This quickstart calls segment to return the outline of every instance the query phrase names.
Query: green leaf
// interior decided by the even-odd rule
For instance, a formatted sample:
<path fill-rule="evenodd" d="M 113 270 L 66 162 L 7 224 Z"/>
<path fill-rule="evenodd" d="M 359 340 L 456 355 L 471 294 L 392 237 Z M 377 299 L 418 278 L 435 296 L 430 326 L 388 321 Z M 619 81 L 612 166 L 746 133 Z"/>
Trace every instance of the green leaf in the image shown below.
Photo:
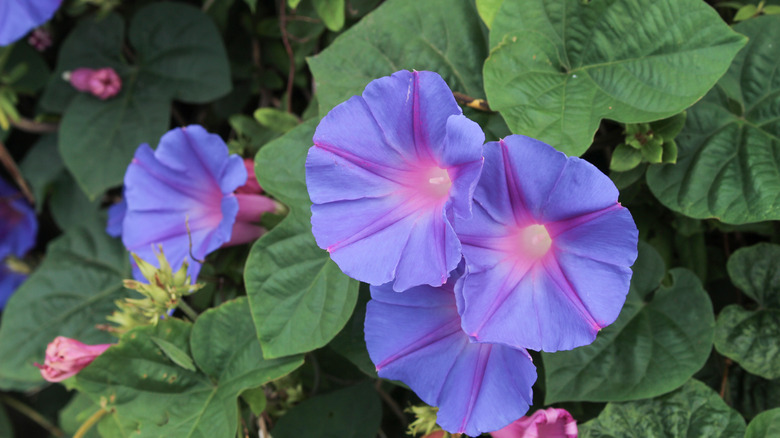
<path fill-rule="evenodd" d="M 115 309 L 114 300 L 124 297 L 122 281 L 131 271 L 126 251 L 119 240 L 110 238 L 104 231 L 105 223 L 94 218 L 86 217 L 81 226 L 72 228 L 49 245 L 46 257 L 43 262 L 9 300 L 4 312 L 0 335 L 0 388 L 24 390 L 44 383 L 38 369 L 32 366 L 32 362 L 43 362 L 46 346 L 57 336 L 66 336 L 90 344 L 111 342 L 112 337 L 106 333 L 95 329 L 95 325 L 105 323 L 105 317 Z"/>
<path fill-rule="evenodd" d="M 331 437 L 348 438 L 355 438 L 372 437 L 376 435 L 380 425 L 382 414 L 381 404 L 377 394 L 371 383 L 367 382 L 327 394 L 308 399 L 292 409 L 278 421 L 277 425 L 271 431 L 275 438 L 327 438 Z"/>
<path fill-rule="evenodd" d="M 20 164 L 20 169 L 23 175 L 30 185 L 36 200 L 36 211 L 40 213 L 42 211 L 47 191 L 53 183 L 67 173 L 60 157 L 57 147 L 57 138 L 56 134 L 48 134 L 40 138 L 27 153 Z"/>
<path fill-rule="evenodd" d="M 245 299 L 239 299 L 209 310 L 200 315 L 194 325 L 172 318 L 162 321 L 156 326 L 141 327 L 124 335 L 117 346 L 112 347 L 76 376 L 76 386 L 95 400 L 106 404 L 107 409 L 115 409 L 122 419 L 122 426 L 126 433 L 141 437 L 173 436 L 178 437 L 215 437 L 232 436 L 235 432 L 238 420 L 237 397 L 246 389 L 256 387 L 288 373 L 302 364 L 302 357 L 293 357 L 270 361 L 262 359 L 262 352 L 252 329 L 251 316 Z M 184 369 L 172 363 L 151 338 L 163 339 L 186 354 L 191 354 L 198 366 L 205 374 Z"/>
<path fill-rule="evenodd" d="M 689 110 L 685 127 L 676 140 L 679 152 L 677 164 L 652 166 L 647 175 L 647 182 L 654 195 L 668 208 L 694 218 L 716 218 L 725 223 L 738 224 L 780 219 L 780 157 L 774 152 L 780 145 L 780 84 L 772 82 L 771 74 L 780 64 L 777 42 L 780 38 L 780 16 L 763 16 L 738 25 L 734 29 L 750 37 L 748 45 L 738 54 L 729 70 L 714 89 Z"/>
<path fill-rule="evenodd" d="M 756 5 L 748 4 L 749 5 L 742 6 L 737 12 L 734 17 L 733 21 L 738 22 L 746 20 L 758 14 L 758 9 Z"/>
<path fill-rule="evenodd" d="M 780 14 L 780 6 L 776 5 L 769 5 L 764 7 L 762 10 L 764 14 L 769 15 L 775 15 Z"/>
<path fill-rule="evenodd" d="M 64 408 L 59 413 L 59 426 L 69 435 L 73 435 L 84 422 L 101 407 L 92 401 L 89 397 L 81 393 L 77 393 Z M 98 428 L 91 428 L 84 437 L 86 438 L 99 438 Z M 104 417 L 101 421 L 105 421 Z"/>
<path fill-rule="evenodd" d="M 376 368 L 371 360 L 366 347 L 364 331 L 364 326 L 366 311 L 366 306 L 370 298 L 370 293 L 367 287 L 359 294 L 355 309 L 350 319 L 344 328 L 333 340 L 329 345 L 331 348 L 351 362 L 367 375 L 373 378 L 377 378 Z"/>
<path fill-rule="evenodd" d="M 6 64 L 3 70 L 7 73 L 16 67 L 24 66 L 25 70 L 25 74 L 18 80 L 10 84 L 12 89 L 18 93 L 27 94 L 33 94 L 38 92 L 47 82 L 51 72 L 47 63 L 37 51 L 28 44 L 14 44 Z"/>
<path fill-rule="evenodd" d="M 718 352 L 736 361 L 749 372 L 768 379 L 775 379 L 780 377 L 780 309 L 763 309 L 755 311 L 744 310 L 740 305 L 729 305 L 722 310 L 718 316 L 715 334 L 714 343 Z"/>
<path fill-rule="evenodd" d="M 88 197 L 95 199 L 107 189 L 122 183 L 126 169 L 139 145 L 143 143 L 149 143 L 156 147 L 158 140 L 167 130 L 170 104 L 166 97 L 150 93 L 140 93 L 131 91 L 134 85 L 132 78 L 119 95 L 104 102 L 86 94 L 80 94 L 74 98 L 64 114 L 59 133 L 59 149 L 64 162 Z"/>
<path fill-rule="evenodd" d="M 745 438 L 767 438 L 780 436 L 780 408 L 779 408 L 764 412 L 755 417 L 749 424 L 746 431 Z"/>
<path fill-rule="evenodd" d="M 479 14 L 482 19 L 485 23 L 489 30 L 490 29 L 493 21 L 504 0 L 476 0 L 476 6 Z"/>
<path fill-rule="evenodd" d="M 316 83 L 321 115 L 325 115 L 334 106 L 352 96 L 360 93 L 371 80 L 391 74 L 402 69 L 430 70 L 439 73 L 452 89 L 476 98 L 484 98 L 480 67 L 487 54 L 483 27 L 472 1 L 428 0 L 388 0 L 341 35 L 328 47 L 315 57 L 307 59 Z M 446 17 L 442 15 L 441 11 L 447 11 Z"/>
<path fill-rule="evenodd" d="M 780 308 L 780 245 L 767 243 L 760 243 L 749 247 L 741 248 L 733 253 L 727 262 L 727 270 L 732 282 L 748 296 L 764 307 Z"/>
<path fill-rule="evenodd" d="M 261 125 L 280 133 L 286 133 L 298 125 L 300 121 L 296 115 L 274 108 L 259 108 L 254 113 L 254 117 Z"/>
<path fill-rule="evenodd" d="M 336 32 L 340 31 L 343 28 L 345 19 L 345 0 L 312 0 L 315 9 L 318 15 L 323 21 L 326 27 L 330 30 Z"/>
<path fill-rule="evenodd" d="M 267 405 L 267 399 L 263 387 L 257 387 L 248 389 L 241 393 L 241 397 L 244 401 L 250 408 L 253 414 L 257 416 L 261 416 Z"/>
<path fill-rule="evenodd" d="M 200 9 L 181 3 L 166 2 L 151 4 L 143 8 L 133 17 L 128 34 L 129 41 L 138 53 L 138 61 L 141 77 L 141 82 L 174 99 L 190 103 L 206 103 L 225 95 L 231 90 L 230 69 L 226 52 L 220 35 L 214 23 Z"/>
<path fill-rule="evenodd" d="M 745 423 L 743 418 L 726 404 L 713 390 L 697 380 L 692 379 L 683 386 L 674 392 L 652 399 L 623 403 L 609 403 L 599 416 L 579 427 L 580 438 L 604 438 L 611 437 L 618 438 L 640 436 L 644 438 L 672 438 L 695 437 L 722 438 L 742 437 L 745 432 Z"/>
<path fill-rule="evenodd" d="M 359 283 L 344 275 L 324 250 L 318 247 L 311 232 L 310 217 L 310 203 L 305 183 L 304 164 L 317 120 L 310 120 L 262 148 L 256 158 L 256 173 L 263 189 L 291 207 L 290 216 L 254 244 L 245 266 L 245 283 L 258 335 L 267 359 L 306 352 L 324 346 L 344 327 L 351 315 L 357 299 Z"/>
<path fill-rule="evenodd" d="M 678 148 L 676 142 L 673 140 L 664 141 L 663 146 L 662 162 L 672 164 L 676 163 L 678 155 Z"/>
<path fill-rule="evenodd" d="M 586 3 L 579 0 L 550 2 L 542 0 L 505 1 L 496 15 L 490 34 L 491 53 L 484 65 L 485 92 L 491 107 L 501 113 L 512 131 L 540 139 L 571 155 L 581 155 L 589 146 L 602 118 L 607 118 L 626 123 L 647 122 L 667 117 L 679 112 L 700 99 L 726 70 L 735 54 L 745 43 L 745 38 L 733 32 L 710 6 L 698 0 L 640 0 L 628 2 L 616 0 L 594 0 Z"/>
<path fill-rule="evenodd" d="M 287 5 L 292 9 L 296 9 L 299 4 L 300 4 L 301 0 L 287 0 Z"/>
<path fill-rule="evenodd" d="M 624 172 L 636 168 L 642 161 L 642 152 L 632 147 L 625 144 L 619 144 L 613 152 L 610 164 L 610 169 L 615 171 Z"/>
<path fill-rule="evenodd" d="M 683 128 L 687 117 L 687 112 L 682 112 L 671 117 L 650 123 L 650 128 L 653 132 L 654 136 L 659 137 L 665 141 L 673 141 Z"/>
<path fill-rule="evenodd" d="M 593 344 L 568 351 L 541 354 L 544 360 L 546 389 L 545 405 L 561 401 L 625 401 L 657 396 L 679 387 L 703 366 L 711 352 L 714 323 L 712 303 L 695 275 L 686 269 L 674 269 L 670 271 L 672 282 L 670 286 L 659 285 L 664 269 L 660 255 L 647 244 L 642 243 L 634 271 L 630 291 L 622 311 L 616 322 L 602 330 Z"/>
<path fill-rule="evenodd" d="M 49 205 L 53 218 L 59 228 L 65 230 L 82 224 L 86 216 L 97 216 L 101 202 L 100 199 L 90 200 L 81 189 L 73 177 L 67 170 L 63 170 L 58 177 L 52 183 L 51 195 Z"/>
<path fill-rule="evenodd" d="M 172 362 L 187 370 L 195 372 L 197 371 L 193 362 L 190 356 L 175 345 L 161 338 L 150 336 L 150 338 Z"/>

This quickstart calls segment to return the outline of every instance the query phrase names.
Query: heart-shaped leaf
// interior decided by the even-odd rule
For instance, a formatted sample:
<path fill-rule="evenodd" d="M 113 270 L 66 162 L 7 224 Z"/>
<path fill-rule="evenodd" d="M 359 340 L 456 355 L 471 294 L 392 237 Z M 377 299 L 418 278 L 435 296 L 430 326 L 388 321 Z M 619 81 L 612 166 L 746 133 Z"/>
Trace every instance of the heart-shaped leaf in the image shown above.
<path fill-rule="evenodd" d="M 683 130 L 677 138 L 678 155 L 676 164 L 653 166 L 648 170 L 647 181 L 652 193 L 667 207 L 691 217 L 700 218 L 717 218 L 723 222 L 737 224 L 780 219 L 780 156 L 776 152 L 780 145 L 780 84 L 773 80 L 772 74 L 780 64 L 780 16 L 757 17 L 733 27 L 750 38 L 748 45 L 740 51 L 726 74 L 714 89 L 688 111 L 688 119 Z"/>
<path fill-rule="evenodd" d="M 764 412 L 755 417 L 749 424 L 746 431 L 745 438 L 767 438 L 780 436 L 780 408 L 775 409 Z"/>
<path fill-rule="evenodd" d="M 735 54 L 745 43 L 745 38 L 733 32 L 710 6 L 699 0 L 596 0 L 585 2 L 578 0 L 547 1 L 543 0 L 504 1 L 492 24 L 490 36 L 491 53 L 484 65 L 485 91 L 491 107 L 501 113 L 512 131 L 540 139 L 571 155 L 581 155 L 589 146 L 602 118 L 607 118 L 627 123 L 649 122 L 678 113 L 701 98 L 725 72 Z"/>

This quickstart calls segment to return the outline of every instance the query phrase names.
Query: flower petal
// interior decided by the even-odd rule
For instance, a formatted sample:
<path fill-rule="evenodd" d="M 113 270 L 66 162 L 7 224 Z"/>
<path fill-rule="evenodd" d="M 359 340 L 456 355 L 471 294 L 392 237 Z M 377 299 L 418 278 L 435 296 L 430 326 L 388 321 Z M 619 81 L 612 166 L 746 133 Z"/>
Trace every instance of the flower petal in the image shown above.
<path fill-rule="evenodd" d="M 0 4 L 0 46 L 6 46 L 21 38 L 32 29 L 43 24 L 51 18 L 59 7 L 62 0 L 3 0 Z"/>
<path fill-rule="evenodd" d="M 531 388 L 536 378 L 535 368 L 526 351 L 499 345 L 471 343 L 461 329 L 452 286 L 457 280 L 457 273 L 443 287 L 421 286 L 409 289 L 402 294 L 395 293 L 389 284 L 371 287 L 372 298 L 367 307 L 365 330 L 367 347 L 381 377 L 403 381 L 426 403 L 439 407 L 437 423 L 446 430 L 476 436 L 483 432 L 499 429 L 523 415 L 527 410 L 532 398 Z"/>

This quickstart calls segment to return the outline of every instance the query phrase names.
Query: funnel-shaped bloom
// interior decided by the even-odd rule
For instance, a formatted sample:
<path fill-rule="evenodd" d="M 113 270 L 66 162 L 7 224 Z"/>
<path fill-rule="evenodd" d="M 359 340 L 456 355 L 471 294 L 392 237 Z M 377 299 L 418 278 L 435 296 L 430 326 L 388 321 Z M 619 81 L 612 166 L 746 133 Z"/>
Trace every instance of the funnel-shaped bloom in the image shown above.
<path fill-rule="evenodd" d="M 157 245 L 161 245 L 174 271 L 180 268 L 185 259 L 189 261 L 188 275 L 195 282 L 201 265 L 197 262 L 229 240 L 239 209 L 239 201 L 232 192 L 247 181 L 247 175 L 241 157 L 229 154 L 226 144 L 219 136 L 208 133 L 202 126 L 192 125 L 185 128 L 173 129 L 163 136 L 155 152 L 146 143 L 139 147 L 125 175 L 125 195 L 127 207 L 122 229 L 122 239 L 127 249 L 146 261 L 155 264 Z"/>
<path fill-rule="evenodd" d="M 5 46 L 10 44 L 21 38 L 31 30 L 48 21 L 54 14 L 59 7 L 62 0 L 2 0 L 0 3 L 0 46 Z"/>
<path fill-rule="evenodd" d="M 400 71 L 369 83 L 361 96 L 355 96 L 331 110 L 322 120 L 316 130 L 306 164 L 307 186 L 312 203 L 312 228 L 318 245 L 329 252 L 331 257 L 348 276 L 377 286 L 392 281 L 396 292 L 421 284 L 440 286 L 461 260 L 461 248 L 450 222 L 453 216 L 470 217 L 473 192 L 481 170 L 484 135 L 478 125 L 464 117 L 443 79 L 437 73 Z"/>
<path fill-rule="evenodd" d="M 29 250 L 35 245 L 38 225 L 34 209 L 32 207 L 18 190 L 0 178 L 0 309 L 4 308 L 8 299 L 16 289 L 26 278 L 26 274 L 14 268 L 13 263 L 9 263 L 8 257 L 17 258 L 24 257 Z"/>
<path fill-rule="evenodd" d="M 522 418 L 502 429 L 491 433 L 492 438 L 577 438 L 578 434 L 578 430 L 576 420 L 565 409 L 549 408 L 545 410 L 538 410 L 531 415 Z"/>
<path fill-rule="evenodd" d="M 617 202 L 618 192 L 611 180 L 589 163 L 579 158 L 567 157 L 546 144 L 524 136 L 512 135 L 499 142 L 488 143 L 485 148 L 485 167 L 474 197 L 474 215 L 470 221 L 456 221 L 456 229 L 461 240 L 468 273 L 457 290 L 463 293 L 459 300 L 464 329 L 474 340 L 547 351 L 565 350 L 591 343 L 600 329 L 610 324 L 617 318 L 627 294 L 632 273 L 630 267 L 636 258 L 638 233 L 630 213 Z"/>
<path fill-rule="evenodd" d="M 68 378 L 76 374 L 89 364 L 113 344 L 88 345 L 67 337 L 59 336 L 48 345 L 46 350 L 45 361 L 43 365 L 36 363 L 34 365 L 39 368 L 44 379 L 51 382 L 59 382 Z"/>
<path fill-rule="evenodd" d="M 365 332 L 367 349 L 380 377 L 399 380 L 405 383 L 426 403 L 439 408 L 437 422 L 443 429 L 453 433 L 464 433 L 474 436 L 503 427 L 525 414 L 532 401 L 532 386 L 536 379 L 536 370 L 527 351 L 502 345 L 472 342 L 462 330 L 453 287 L 458 275 L 454 274 L 445 285 L 437 288 L 425 285 L 412 288 L 401 294 L 394 292 L 390 284 L 371 287 L 372 300 L 368 303 L 365 324 Z"/>

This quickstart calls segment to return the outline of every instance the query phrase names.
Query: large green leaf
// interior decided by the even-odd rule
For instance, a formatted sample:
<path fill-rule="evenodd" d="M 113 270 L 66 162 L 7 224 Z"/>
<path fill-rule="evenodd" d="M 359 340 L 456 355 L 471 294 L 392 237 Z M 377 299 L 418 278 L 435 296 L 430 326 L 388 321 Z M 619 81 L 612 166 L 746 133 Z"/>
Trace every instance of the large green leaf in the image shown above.
<path fill-rule="evenodd" d="M 749 372 L 768 379 L 780 378 L 780 245 L 762 243 L 738 250 L 729 259 L 727 265 L 729 275 L 733 283 L 759 304 L 759 308 L 755 310 L 747 310 L 736 304 L 730 305 L 723 309 L 718 316 L 715 334 L 715 348 L 722 354 L 736 361 Z"/>
<path fill-rule="evenodd" d="M 36 211 L 39 212 L 43 209 L 46 193 L 51 185 L 66 172 L 57 148 L 57 134 L 48 134 L 40 138 L 27 153 L 20 164 L 20 169 L 23 175 L 30 185 L 36 200 Z"/>
<path fill-rule="evenodd" d="M 779 408 L 764 412 L 755 417 L 749 424 L 746 431 L 745 438 L 767 438 L 780 436 L 780 408 Z"/>
<path fill-rule="evenodd" d="M 730 438 L 743 436 L 745 432 L 745 421 L 739 414 L 728 406 L 713 390 L 697 380 L 691 379 L 688 383 L 674 392 L 652 399 L 621 403 L 609 403 L 598 417 L 580 426 L 580 438 L 625 438 L 629 437 L 646 438 L 682 438 L 687 437 Z"/>
<path fill-rule="evenodd" d="M 271 430 L 274 438 L 328 438 L 332 437 L 347 438 L 360 438 L 376 436 L 382 417 L 382 412 L 380 400 L 371 383 L 364 383 L 359 385 L 353 386 L 307 400 L 292 409 L 280 419 L 276 426 Z"/>
<path fill-rule="evenodd" d="M 544 403 L 549 404 L 561 401 L 621 401 L 642 399 L 663 394 L 680 386 L 698 371 L 706 361 L 712 348 L 714 321 L 712 306 L 709 297 L 695 274 L 685 269 L 670 270 L 672 286 L 659 285 L 664 271 L 662 259 L 652 247 L 642 243 L 637 261 L 633 267 L 634 273 L 628 298 L 616 322 L 602 330 L 593 344 L 558 353 L 542 353 L 545 369 L 546 394 Z"/>
<path fill-rule="evenodd" d="M 95 329 L 95 325 L 105 323 L 105 317 L 115 309 L 114 300 L 124 297 L 122 279 L 129 275 L 130 267 L 126 251 L 119 240 L 110 238 L 104 231 L 105 223 L 87 215 L 82 226 L 69 229 L 66 234 L 49 245 L 46 259 L 10 299 L 4 312 L 0 335 L 0 387 L 7 389 L 25 389 L 44 383 L 39 371 L 31 363 L 43 361 L 46 347 L 56 336 L 71 337 L 90 344 L 109 342 L 112 338 L 106 333 Z"/>
<path fill-rule="evenodd" d="M 501 113 L 512 131 L 540 139 L 571 155 L 581 155 L 589 146 L 602 118 L 607 118 L 627 123 L 647 122 L 671 116 L 694 103 L 706 93 L 726 70 L 735 54 L 745 43 L 745 38 L 733 32 L 710 6 L 699 0 L 595 0 L 588 2 L 577 0 L 546 1 L 542 0 L 504 1 L 492 22 L 490 37 L 491 54 L 484 64 L 485 91 L 491 107 Z"/>
<path fill-rule="evenodd" d="M 727 73 L 707 96 L 689 110 L 685 127 L 677 139 L 679 155 L 676 164 L 651 166 L 647 174 L 647 182 L 654 195 L 669 208 L 695 218 L 717 218 L 723 222 L 737 224 L 780 219 L 780 159 L 777 150 L 780 146 L 780 85 L 773 74 L 780 64 L 780 16 L 764 16 L 741 23 L 734 28 L 750 38 L 748 45 L 740 51 Z"/>
<path fill-rule="evenodd" d="M 473 2 L 468 0 L 388 0 L 339 37 L 319 55 L 307 59 L 315 79 L 321 114 L 325 114 L 334 106 L 352 96 L 361 93 L 366 84 L 372 80 L 402 69 L 430 70 L 439 73 L 453 90 L 475 97 L 483 97 L 480 67 L 487 54 L 485 37 L 480 20 Z"/>
<path fill-rule="evenodd" d="M 195 103 L 205 103 L 230 92 L 230 71 L 226 53 L 220 36 L 213 22 L 197 8 L 179 3 L 155 3 L 142 8 L 133 18 L 127 36 L 135 51 L 134 66 L 123 64 L 121 56 L 125 24 L 120 16 L 112 14 L 102 19 L 87 18 L 68 36 L 58 59 L 57 69 L 42 99 L 42 106 L 51 111 L 64 112 L 59 137 L 59 147 L 64 163 L 90 198 L 94 199 L 108 188 L 121 184 L 126 168 L 138 146 L 144 142 L 154 146 L 169 126 L 169 109 L 172 99 Z M 80 67 L 113 67 L 122 78 L 122 91 L 116 96 L 103 101 L 85 93 L 78 93 L 61 77 L 62 73 Z"/>
<path fill-rule="evenodd" d="M 226 437 L 235 434 L 238 419 L 237 398 L 243 390 L 256 387 L 287 374 L 302 364 L 301 356 L 274 360 L 264 360 L 254 332 L 246 300 L 240 299 L 204 312 L 193 325 L 174 319 L 163 320 L 156 326 L 141 327 L 123 336 L 118 345 L 109 349 L 76 376 L 76 386 L 97 401 L 104 400 L 108 409 L 115 409 L 120 416 L 125 432 L 133 432 L 132 436 L 147 437 L 173 436 L 178 437 Z M 154 339 L 162 339 L 186 354 L 190 354 L 203 372 L 191 371 L 176 365 L 159 347 Z"/>
<path fill-rule="evenodd" d="M 128 34 L 129 40 L 138 53 L 138 61 L 141 77 L 141 83 L 177 100 L 194 103 L 203 103 L 211 101 L 226 94 L 231 90 L 230 69 L 225 49 L 218 31 L 211 19 L 197 8 L 180 3 L 168 2 L 164 3 L 153 3 L 143 8 L 133 17 Z"/>
<path fill-rule="evenodd" d="M 256 157 L 256 175 L 266 191 L 290 206 L 291 212 L 283 222 L 256 242 L 251 251 L 245 267 L 245 282 L 255 325 L 266 358 L 273 358 L 306 352 L 324 346 L 344 327 L 351 315 L 357 299 L 359 283 L 344 275 L 324 250 L 318 247 L 311 232 L 309 202 L 305 184 L 304 164 L 317 120 L 310 120 L 262 148 Z"/>
<path fill-rule="evenodd" d="M 64 162 L 86 194 L 93 199 L 100 195 L 107 188 L 121 184 L 127 167 L 131 160 L 135 151 L 141 143 L 148 143 L 155 147 L 161 135 L 165 133 L 168 123 L 170 101 L 164 96 L 149 92 L 134 92 L 134 87 L 138 78 L 133 76 L 119 95 L 104 102 L 86 94 L 77 95 L 69 105 L 63 117 L 59 134 L 59 149 Z"/>

